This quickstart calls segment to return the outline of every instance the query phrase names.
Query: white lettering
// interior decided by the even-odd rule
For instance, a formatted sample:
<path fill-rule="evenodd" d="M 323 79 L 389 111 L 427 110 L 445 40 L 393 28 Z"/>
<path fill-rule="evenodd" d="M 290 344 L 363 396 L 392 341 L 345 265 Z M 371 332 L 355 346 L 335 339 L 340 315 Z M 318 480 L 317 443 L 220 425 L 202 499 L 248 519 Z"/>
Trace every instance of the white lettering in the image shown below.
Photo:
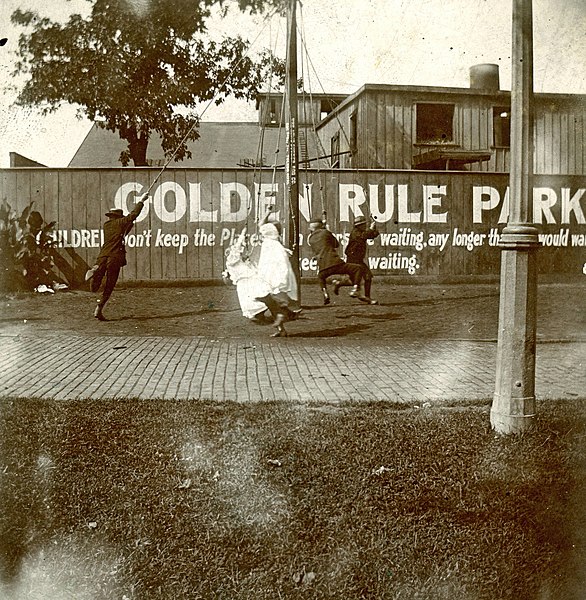
<path fill-rule="evenodd" d="M 156 214 L 163 222 L 168 223 L 175 222 L 179 220 L 186 214 L 187 206 L 185 190 L 178 184 L 172 181 L 167 181 L 160 184 L 153 196 L 153 208 Z M 165 204 L 166 197 L 169 192 L 173 193 L 175 200 L 175 205 L 173 210 L 168 210 Z"/>
<path fill-rule="evenodd" d="M 394 195 L 394 185 L 384 185 L 384 211 L 381 212 L 379 206 L 379 188 L 378 184 L 369 184 L 370 208 L 370 213 L 374 220 L 380 223 L 388 222 L 393 216 L 395 200 Z"/>
<path fill-rule="evenodd" d="M 354 217 L 360 216 L 364 216 L 364 212 L 359 207 L 366 202 L 366 198 L 364 190 L 360 185 L 354 184 L 347 184 L 339 183 L 339 195 L 340 221 L 351 221 L 349 211 L 352 210 Z"/>
<path fill-rule="evenodd" d="M 128 201 L 130 193 L 135 193 L 134 205 L 143 192 L 143 185 L 136 182 L 128 182 L 123 184 L 122 184 L 115 194 L 114 207 L 123 209 L 125 214 L 131 211 L 133 207 L 129 207 Z M 140 222 L 148 217 L 150 204 L 147 202 L 135 222 Z"/>
<path fill-rule="evenodd" d="M 424 219 L 425 223 L 447 223 L 447 212 L 439 213 L 434 212 L 434 207 L 441 207 L 442 197 L 446 196 L 446 185 L 440 185 L 434 186 L 428 185 L 423 185 L 423 197 Z"/>
<path fill-rule="evenodd" d="M 473 223 L 483 223 L 483 212 L 486 211 L 492 210 L 497 207 L 500 202 L 500 195 L 497 189 L 489 186 L 473 186 L 473 196 L 472 200 L 473 208 Z M 489 197 L 486 200 L 485 197 Z"/>
<path fill-rule="evenodd" d="M 233 182 L 231 183 L 220 183 L 220 220 L 223 222 L 238 222 L 246 219 L 251 207 L 251 198 L 249 190 L 244 184 Z"/>
<path fill-rule="evenodd" d="M 189 204 L 190 208 L 189 217 L 190 222 L 218 222 L 218 210 L 209 211 L 202 209 L 201 187 L 201 183 L 188 183 L 189 197 Z"/>
<path fill-rule="evenodd" d="M 397 186 L 398 188 L 398 221 L 401 223 L 416 223 L 421 221 L 421 212 L 410 213 L 408 209 L 408 202 L 409 196 L 408 191 L 410 187 L 406 184 L 401 184 Z"/>
<path fill-rule="evenodd" d="M 586 190 L 586 189 L 579 189 L 574 195 L 570 197 L 570 188 L 561 188 L 561 224 L 570 224 L 570 215 L 573 211 L 575 213 L 577 223 L 581 224 L 585 224 L 586 222 L 585 216 L 581 206 L 580 201 Z"/>
<path fill-rule="evenodd" d="M 557 196 L 554 190 L 550 188 L 538 188 L 533 189 L 533 223 L 540 224 L 544 221 L 541 219 L 545 216 L 547 224 L 556 223 L 551 209 L 557 202 Z"/>

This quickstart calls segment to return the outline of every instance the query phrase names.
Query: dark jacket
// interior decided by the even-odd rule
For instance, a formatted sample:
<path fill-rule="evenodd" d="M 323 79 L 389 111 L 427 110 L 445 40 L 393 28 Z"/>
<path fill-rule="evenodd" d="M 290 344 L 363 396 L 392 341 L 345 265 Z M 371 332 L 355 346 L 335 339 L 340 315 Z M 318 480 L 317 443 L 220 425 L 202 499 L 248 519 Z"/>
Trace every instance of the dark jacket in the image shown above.
<path fill-rule="evenodd" d="M 126 265 L 126 252 L 124 238 L 132 228 L 145 203 L 139 201 L 131 212 L 127 215 L 123 217 L 117 217 L 111 218 L 105 222 L 103 227 L 104 233 L 104 243 L 98 256 L 96 262 L 105 259 L 114 258 L 120 261 L 121 266 Z"/>
<path fill-rule="evenodd" d="M 345 252 L 348 263 L 359 264 L 363 262 L 365 258 L 367 249 L 367 240 L 376 238 L 380 233 L 375 229 L 361 229 L 354 227 L 350 235 L 348 243 Z"/>
<path fill-rule="evenodd" d="M 308 242 L 317 260 L 319 270 L 322 271 L 336 265 L 344 262 L 338 254 L 336 249 L 340 246 L 336 237 L 328 229 L 318 229 L 309 235 Z"/>

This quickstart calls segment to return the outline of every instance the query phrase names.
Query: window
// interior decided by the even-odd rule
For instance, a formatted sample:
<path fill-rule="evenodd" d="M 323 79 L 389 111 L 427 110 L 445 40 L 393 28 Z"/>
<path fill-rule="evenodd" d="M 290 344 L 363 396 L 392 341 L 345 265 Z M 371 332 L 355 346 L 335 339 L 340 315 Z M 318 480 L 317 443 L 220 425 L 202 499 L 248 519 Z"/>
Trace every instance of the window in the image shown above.
<path fill-rule="evenodd" d="M 340 168 L 340 135 L 338 131 L 331 139 L 330 144 L 330 152 L 331 168 Z"/>
<path fill-rule="evenodd" d="M 280 116 L 277 111 L 277 102 L 275 98 L 269 98 L 267 104 L 267 114 L 266 125 L 274 125 L 278 124 Z"/>
<path fill-rule="evenodd" d="M 350 150 L 352 154 L 356 153 L 357 149 L 358 127 L 358 120 L 357 111 L 354 111 L 350 117 Z"/>
<path fill-rule="evenodd" d="M 449 143 L 453 142 L 453 128 L 454 104 L 441 104 L 421 103 L 416 105 L 416 143 Z"/>
<path fill-rule="evenodd" d="M 497 147 L 510 147 L 510 107 L 493 107 L 493 145 Z"/>
<path fill-rule="evenodd" d="M 322 120 L 328 116 L 339 104 L 339 101 L 335 100 L 331 98 L 324 98 L 326 99 L 321 99 L 320 104 L 320 120 Z"/>

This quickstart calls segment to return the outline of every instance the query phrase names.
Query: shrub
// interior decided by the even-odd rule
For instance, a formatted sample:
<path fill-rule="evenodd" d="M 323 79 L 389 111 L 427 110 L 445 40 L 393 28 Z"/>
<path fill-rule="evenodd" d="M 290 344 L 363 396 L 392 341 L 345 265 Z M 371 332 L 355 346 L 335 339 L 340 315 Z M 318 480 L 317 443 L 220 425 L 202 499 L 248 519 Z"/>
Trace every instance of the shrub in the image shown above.
<path fill-rule="evenodd" d="M 19 216 L 5 200 L 0 206 L 0 291 L 31 291 L 41 284 L 51 286 L 57 278 L 53 271 L 54 265 L 53 256 L 55 244 L 54 235 L 55 222 L 47 223 L 39 212 L 33 210 L 34 202 L 30 203 Z"/>

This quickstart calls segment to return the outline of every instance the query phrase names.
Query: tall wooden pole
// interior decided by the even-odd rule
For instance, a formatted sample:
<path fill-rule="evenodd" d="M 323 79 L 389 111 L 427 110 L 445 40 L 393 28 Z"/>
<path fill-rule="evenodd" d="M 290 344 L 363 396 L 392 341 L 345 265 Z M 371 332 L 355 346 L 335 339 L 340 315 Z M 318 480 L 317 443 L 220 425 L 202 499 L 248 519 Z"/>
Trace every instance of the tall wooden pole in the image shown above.
<path fill-rule="evenodd" d="M 503 230 L 500 245 L 502 249 L 501 260 L 499 322 L 495 391 L 490 415 L 491 425 L 496 432 L 505 434 L 521 432 L 529 428 L 535 421 L 535 366 L 536 332 L 537 281 L 536 251 L 539 245 L 537 229 L 532 224 L 533 138 L 533 67 L 532 0 L 513 0 L 511 128 L 510 212 L 507 225 Z"/>
<path fill-rule="evenodd" d="M 300 270 L 299 259 L 300 255 L 299 246 L 299 195 L 298 172 L 298 107 L 297 84 L 297 42 L 296 19 L 296 0 L 289 0 L 287 14 L 288 32 L 287 54 L 286 61 L 287 66 L 286 79 L 287 115 L 286 124 L 286 136 L 287 158 L 285 165 L 286 185 L 286 200 L 288 204 L 288 234 L 286 243 L 293 252 L 291 259 L 293 270 L 297 279 L 299 294 L 299 301 L 301 301 Z"/>

